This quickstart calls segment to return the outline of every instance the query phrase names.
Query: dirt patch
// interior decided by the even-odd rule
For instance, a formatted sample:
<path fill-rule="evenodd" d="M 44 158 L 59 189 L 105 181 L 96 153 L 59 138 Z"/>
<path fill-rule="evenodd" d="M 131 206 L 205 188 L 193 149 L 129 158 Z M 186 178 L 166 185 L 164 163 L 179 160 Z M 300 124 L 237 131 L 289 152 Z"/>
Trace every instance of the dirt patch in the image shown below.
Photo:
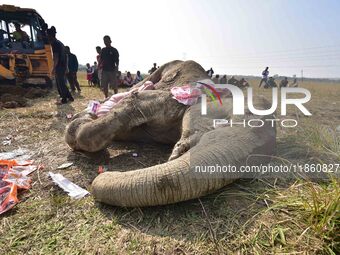
<path fill-rule="evenodd" d="M 24 97 L 16 95 L 6 93 L 0 96 L 0 106 L 2 106 L 4 108 L 12 108 L 23 107 L 27 105 L 27 101 Z"/>
<path fill-rule="evenodd" d="M 24 107 L 28 105 L 28 100 L 26 99 L 33 99 L 42 97 L 46 96 L 49 92 L 49 90 L 45 89 L 31 87 L 25 88 L 18 86 L 1 85 L 0 88 L 0 109 L 3 108 L 11 108 Z"/>

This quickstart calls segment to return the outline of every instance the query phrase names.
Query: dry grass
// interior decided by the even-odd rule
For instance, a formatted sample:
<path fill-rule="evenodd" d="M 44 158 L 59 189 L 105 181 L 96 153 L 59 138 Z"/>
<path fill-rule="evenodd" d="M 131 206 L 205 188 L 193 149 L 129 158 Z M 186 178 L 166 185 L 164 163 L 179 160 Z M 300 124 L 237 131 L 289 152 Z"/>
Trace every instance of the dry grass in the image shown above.
<path fill-rule="evenodd" d="M 240 180 L 217 193 L 200 199 L 161 207 L 128 209 L 112 207 L 96 203 L 91 195 L 79 201 L 72 200 L 47 178 L 47 171 L 59 172 L 84 188 L 90 189 L 90 183 L 97 174 L 98 165 L 108 165 L 110 169 L 124 171 L 152 165 L 166 160 L 172 148 L 164 146 L 137 144 L 115 143 L 106 151 L 94 154 L 85 154 L 72 152 L 63 141 L 64 129 L 68 122 L 66 115 L 80 111 L 86 107 L 88 100 L 101 98 L 102 94 L 98 89 L 83 86 L 82 96 L 76 96 L 76 101 L 69 105 L 55 106 L 56 93 L 52 93 L 47 97 L 29 101 L 30 107 L 0 111 L 0 142 L 10 133 L 14 138 L 11 146 L 0 146 L 0 151 L 7 151 L 20 147 L 30 149 L 36 162 L 45 164 L 45 170 L 34 173 L 32 189 L 25 193 L 20 194 L 21 203 L 0 218 L 0 254 L 231 254 L 335 254 L 339 253 L 339 181 L 335 179 L 318 183 L 308 180 L 264 178 L 260 180 Z M 312 101 L 307 106 L 314 115 L 310 118 L 303 117 L 293 110 L 292 116 L 299 118 L 299 129 L 278 129 L 278 148 L 277 157 L 271 164 L 294 162 L 304 163 L 319 162 L 334 163 L 339 162 L 339 133 L 334 130 L 339 123 L 339 105 L 340 88 L 339 84 L 329 84 L 303 83 L 312 92 Z M 66 162 L 75 162 L 71 168 L 64 170 L 56 170 L 57 166 Z M 132 157 L 132 152 L 138 152 L 139 158 Z M 259 91 L 268 96 L 269 90 Z M 251 81 L 254 88 L 259 81 Z M 82 75 L 81 86 L 86 83 Z"/>

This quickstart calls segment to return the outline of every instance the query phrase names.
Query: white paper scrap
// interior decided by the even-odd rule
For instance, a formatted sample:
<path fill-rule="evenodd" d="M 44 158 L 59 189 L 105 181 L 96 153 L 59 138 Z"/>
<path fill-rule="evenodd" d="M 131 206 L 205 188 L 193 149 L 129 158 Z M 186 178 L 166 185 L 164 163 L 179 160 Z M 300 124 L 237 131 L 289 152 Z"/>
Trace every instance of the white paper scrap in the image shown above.
<path fill-rule="evenodd" d="M 62 175 L 60 174 L 55 174 L 51 172 L 49 172 L 49 175 L 52 179 L 54 183 L 55 183 L 66 192 L 73 198 L 78 199 L 82 198 L 89 193 L 88 191 L 82 188 L 70 181 Z"/>

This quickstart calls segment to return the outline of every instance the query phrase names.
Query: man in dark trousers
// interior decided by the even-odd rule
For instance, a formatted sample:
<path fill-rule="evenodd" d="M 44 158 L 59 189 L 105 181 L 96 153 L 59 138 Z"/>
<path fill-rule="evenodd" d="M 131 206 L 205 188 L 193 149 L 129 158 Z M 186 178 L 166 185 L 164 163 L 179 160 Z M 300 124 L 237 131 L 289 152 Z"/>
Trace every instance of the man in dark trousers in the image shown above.
<path fill-rule="evenodd" d="M 65 51 L 67 55 L 68 59 L 68 72 L 66 75 L 71 88 L 71 92 L 75 92 L 77 88 L 77 90 L 80 94 L 81 91 L 78 80 L 77 81 L 78 62 L 76 55 L 72 54 L 70 51 L 70 50 L 69 46 L 65 46 Z"/>
<path fill-rule="evenodd" d="M 56 104 L 63 104 L 67 103 L 68 100 L 72 102 L 74 101 L 74 100 L 67 86 L 66 85 L 66 79 L 65 77 L 67 69 L 67 58 L 65 50 L 63 43 L 56 39 L 56 30 L 54 26 L 53 26 L 47 30 L 48 39 L 52 47 L 53 55 L 53 60 L 54 64 L 52 72 L 55 76 L 57 86 L 59 94 L 61 98 L 61 101 Z"/>
<path fill-rule="evenodd" d="M 114 90 L 114 94 L 118 93 L 117 75 L 119 64 L 119 54 L 116 48 L 112 47 L 111 44 L 111 40 L 110 38 L 107 34 L 103 39 L 106 47 L 103 48 L 100 53 L 100 59 L 102 68 L 101 81 L 101 86 L 104 93 L 106 99 L 108 96 L 108 92 L 109 84 Z"/>

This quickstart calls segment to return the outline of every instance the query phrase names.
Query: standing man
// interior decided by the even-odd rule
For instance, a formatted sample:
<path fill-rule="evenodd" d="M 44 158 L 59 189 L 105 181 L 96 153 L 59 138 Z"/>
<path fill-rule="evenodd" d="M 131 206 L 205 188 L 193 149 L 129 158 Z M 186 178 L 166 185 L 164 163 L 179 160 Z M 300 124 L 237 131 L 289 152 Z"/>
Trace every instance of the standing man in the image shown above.
<path fill-rule="evenodd" d="M 98 65 L 96 61 L 95 61 L 93 66 L 92 67 L 93 70 L 92 81 L 95 86 L 99 86 L 100 85 L 98 73 L 99 73 Z"/>
<path fill-rule="evenodd" d="M 68 59 L 68 71 L 67 75 L 66 75 L 71 88 L 71 92 L 75 92 L 77 88 L 77 90 L 80 94 L 81 91 L 78 80 L 77 81 L 78 62 L 76 55 L 72 54 L 70 51 L 70 50 L 69 46 L 65 46 L 65 51 L 67 55 Z"/>
<path fill-rule="evenodd" d="M 268 87 L 268 81 L 269 71 L 269 67 L 266 67 L 264 71 L 262 73 L 262 78 L 259 85 L 260 88 L 263 82 L 266 84 L 264 85 Z"/>
<path fill-rule="evenodd" d="M 67 70 L 67 57 L 63 43 L 56 39 L 55 34 L 56 34 L 56 30 L 54 26 L 51 27 L 51 28 L 47 30 L 48 39 L 52 47 L 53 53 L 53 60 L 54 64 L 52 72 L 55 75 L 57 87 L 61 98 L 61 101 L 56 103 L 59 104 L 63 104 L 67 103 L 67 100 L 73 102 L 74 100 L 67 86 L 66 85 L 66 81 L 65 77 Z"/>
<path fill-rule="evenodd" d="M 100 87 L 100 83 L 102 75 L 102 65 L 100 57 L 101 52 L 101 48 L 102 47 L 98 46 L 96 47 L 96 51 L 98 55 L 95 57 L 97 58 L 98 70 L 99 85 Z"/>
<path fill-rule="evenodd" d="M 108 92 L 109 84 L 114 90 L 114 94 L 118 93 L 117 74 L 118 69 L 119 65 L 119 54 L 116 48 L 112 47 L 111 44 L 112 43 L 110 37 L 106 34 L 103 39 L 106 47 L 104 47 L 101 51 L 100 55 L 100 59 L 102 67 L 101 83 L 102 89 L 106 99 L 108 96 Z"/>
<path fill-rule="evenodd" d="M 207 73 L 210 78 L 212 78 L 212 77 L 214 73 L 213 68 L 212 70 L 212 66 L 208 71 L 207 69 Z"/>

